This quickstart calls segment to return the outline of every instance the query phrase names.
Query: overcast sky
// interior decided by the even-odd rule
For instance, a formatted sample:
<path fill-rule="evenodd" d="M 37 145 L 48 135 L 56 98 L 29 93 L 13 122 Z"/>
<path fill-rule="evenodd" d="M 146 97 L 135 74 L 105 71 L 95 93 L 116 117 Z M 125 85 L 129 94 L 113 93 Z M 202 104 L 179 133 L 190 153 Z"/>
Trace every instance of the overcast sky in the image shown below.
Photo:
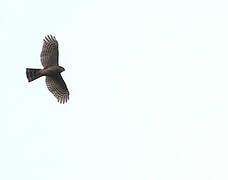
<path fill-rule="evenodd" d="M 5 180 L 149 180 L 228 180 L 228 64 L 228 2 L 220 0 L 159 0 L 114 0 L 69 0 L 59 1 L 41 0 L 37 1 L 25 0 L 9 0 L 0 2 L 0 40 L 1 82 L 0 149 L 0 179 Z M 65 69 L 62 75 L 70 91 L 70 99 L 67 104 L 59 104 L 47 88 L 43 77 L 28 84 L 25 73 L 25 67 L 41 68 L 40 55 L 43 39 L 46 34 L 53 34 L 59 42 L 59 62 Z"/>

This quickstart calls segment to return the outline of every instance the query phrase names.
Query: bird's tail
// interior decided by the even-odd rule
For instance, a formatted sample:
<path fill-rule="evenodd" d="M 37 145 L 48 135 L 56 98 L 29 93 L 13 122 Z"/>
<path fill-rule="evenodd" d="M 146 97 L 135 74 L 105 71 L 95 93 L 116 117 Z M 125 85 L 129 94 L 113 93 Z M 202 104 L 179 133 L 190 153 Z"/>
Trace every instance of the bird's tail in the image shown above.
<path fill-rule="evenodd" d="M 42 76 L 41 73 L 41 69 L 26 68 L 26 73 L 28 81 L 30 82 Z"/>

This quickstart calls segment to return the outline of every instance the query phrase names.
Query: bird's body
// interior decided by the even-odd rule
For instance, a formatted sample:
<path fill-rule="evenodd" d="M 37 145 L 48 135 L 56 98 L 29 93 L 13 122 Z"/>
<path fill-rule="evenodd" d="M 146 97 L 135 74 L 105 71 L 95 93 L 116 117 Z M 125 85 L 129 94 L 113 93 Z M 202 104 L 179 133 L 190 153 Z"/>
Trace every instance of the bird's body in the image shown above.
<path fill-rule="evenodd" d="M 59 74 L 65 70 L 63 67 L 59 66 L 52 66 L 45 68 L 41 70 L 41 74 L 45 76 L 55 76 Z"/>
<path fill-rule="evenodd" d="M 65 83 L 60 73 L 66 70 L 62 67 L 58 65 L 58 43 L 56 39 L 51 35 L 45 37 L 43 46 L 40 57 L 41 57 L 41 62 L 44 68 L 42 69 L 26 68 L 26 74 L 29 82 L 30 82 L 40 77 L 45 76 L 46 76 L 46 83 L 47 87 L 52 94 L 58 99 L 58 102 L 63 103 L 67 102 L 69 98 L 69 92 Z"/>

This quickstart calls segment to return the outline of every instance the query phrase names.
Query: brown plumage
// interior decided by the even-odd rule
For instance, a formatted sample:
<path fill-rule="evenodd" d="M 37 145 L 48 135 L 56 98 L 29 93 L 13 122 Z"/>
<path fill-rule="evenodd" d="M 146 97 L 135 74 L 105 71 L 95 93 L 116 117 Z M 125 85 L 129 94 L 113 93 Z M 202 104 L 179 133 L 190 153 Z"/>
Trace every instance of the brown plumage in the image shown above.
<path fill-rule="evenodd" d="M 45 76 L 46 76 L 46 84 L 49 91 L 57 98 L 58 102 L 63 103 L 67 102 L 69 98 L 69 92 L 67 87 L 60 73 L 64 71 L 65 69 L 58 64 L 58 43 L 55 37 L 51 35 L 49 35 L 45 37 L 42 50 L 40 56 L 41 62 L 44 68 L 42 69 L 26 68 L 26 75 L 29 82 L 30 82 L 40 77 Z"/>

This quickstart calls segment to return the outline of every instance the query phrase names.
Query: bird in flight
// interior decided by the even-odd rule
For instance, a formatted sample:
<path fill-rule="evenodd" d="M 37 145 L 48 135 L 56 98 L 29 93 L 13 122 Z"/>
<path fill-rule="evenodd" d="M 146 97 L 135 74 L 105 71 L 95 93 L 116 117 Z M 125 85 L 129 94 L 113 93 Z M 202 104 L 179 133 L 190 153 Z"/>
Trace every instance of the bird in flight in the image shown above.
<path fill-rule="evenodd" d="M 42 64 L 44 68 L 42 69 L 26 68 L 26 73 L 28 81 L 30 82 L 40 77 L 45 76 L 46 78 L 46 84 L 49 91 L 57 98 L 58 102 L 62 103 L 66 103 L 69 98 L 69 92 L 67 87 L 60 73 L 66 70 L 63 67 L 59 66 L 58 59 L 59 54 L 58 49 L 58 42 L 54 36 L 50 35 L 47 35 L 43 40 L 43 45 L 42 50 L 40 56 L 41 64 Z"/>

